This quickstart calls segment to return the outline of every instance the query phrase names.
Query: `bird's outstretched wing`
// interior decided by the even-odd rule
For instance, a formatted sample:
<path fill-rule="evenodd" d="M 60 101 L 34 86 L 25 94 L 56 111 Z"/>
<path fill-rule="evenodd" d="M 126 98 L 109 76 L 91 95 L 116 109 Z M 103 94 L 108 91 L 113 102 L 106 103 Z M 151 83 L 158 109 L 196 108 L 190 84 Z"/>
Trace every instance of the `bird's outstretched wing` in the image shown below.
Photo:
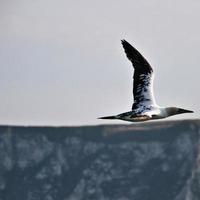
<path fill-rule="evenodd" d="M 135 70 L 134 72 L 133 81 L 133 94 L 134 102 L 132 108 L 132 110 L 147 108 L 156 104 L 154 99 L 153 92 L 153 70 L 152 68 L 145 58 L 139 53 L 137 49 L 136 49 L 125 40 L 121 40 L 122 44 L 126 54 L 128 58 L 131 62 Z"/>

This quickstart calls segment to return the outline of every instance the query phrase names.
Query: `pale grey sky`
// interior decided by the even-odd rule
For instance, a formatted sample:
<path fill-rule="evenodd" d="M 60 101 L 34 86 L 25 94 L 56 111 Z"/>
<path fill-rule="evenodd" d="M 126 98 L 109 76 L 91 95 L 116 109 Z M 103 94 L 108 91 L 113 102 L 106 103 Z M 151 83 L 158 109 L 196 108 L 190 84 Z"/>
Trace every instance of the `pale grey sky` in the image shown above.
<path fill-rule="evenodd" d="M 82 125 L 106 123 L 106 121 L 97 120 L 97 117 L 120 113 L 131 110 L 132 100 L 132 76 L 133 70 L 131 64 L 127 59 L 120 44 L 120 39 L 125 39 L 135 46 L 148 60 L 154 68 L 155 74 L 154 86 L 157 103 L 162 106 L 177 106 L 194 110 L 195 114 L 187 114 L 170 119 L 187 118 L 198 118 L 200 113 L 199 109 L 200 95 L 199 89 L 200 85 L 200 66 L 199 62 L 200 52 L 200 27 L 199 23 L 200 15 L 200 1 L 194 0 L 169 0 L 165 1 L 155 0 L 122 0 L 117 1 L 77 0 L 0 0 L 0 112 L 0 124 L 53 125 Z"/>

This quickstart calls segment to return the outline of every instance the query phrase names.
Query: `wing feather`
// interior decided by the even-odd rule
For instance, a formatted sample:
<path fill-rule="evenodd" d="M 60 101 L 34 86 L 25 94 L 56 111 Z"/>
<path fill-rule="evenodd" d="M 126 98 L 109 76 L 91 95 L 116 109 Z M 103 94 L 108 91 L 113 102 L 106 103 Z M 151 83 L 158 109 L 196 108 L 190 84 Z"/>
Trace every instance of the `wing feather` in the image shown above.
<path fill-rule="evenodd" d="M 143 109 L 151 106 L 156 104 L 155 101 L 153 94 L 153 70 L 149 63 L 148 62 L 140 53 L 140 52 L 125 40 L 120 41 L 122 42 L 123 47 L 128 59 L 130 60 L 135 70 L 134 72 L 133 81 L 133 94 L 134 102 L 132 108 L 133 110 L 138 109 L 144 110 Z"/>

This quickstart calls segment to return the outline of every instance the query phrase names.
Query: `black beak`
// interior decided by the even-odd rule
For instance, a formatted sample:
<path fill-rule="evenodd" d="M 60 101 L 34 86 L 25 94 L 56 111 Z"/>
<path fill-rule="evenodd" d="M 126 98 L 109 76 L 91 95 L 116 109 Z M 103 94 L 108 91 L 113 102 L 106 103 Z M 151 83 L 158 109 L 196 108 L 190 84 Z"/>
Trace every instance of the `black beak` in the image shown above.
<path fill-rule="evenodd" d="M 178 114 L 187 113 L 193 113 L 193 111 L 180 108 L 178 110 Z"/>

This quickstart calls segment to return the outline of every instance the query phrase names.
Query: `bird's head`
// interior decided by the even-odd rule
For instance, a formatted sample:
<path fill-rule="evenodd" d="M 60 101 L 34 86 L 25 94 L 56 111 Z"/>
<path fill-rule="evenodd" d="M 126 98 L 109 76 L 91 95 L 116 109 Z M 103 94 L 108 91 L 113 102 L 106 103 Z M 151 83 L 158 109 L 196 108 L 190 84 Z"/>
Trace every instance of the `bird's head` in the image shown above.
<path fill-rule="evenodd" d="M 193 111 L 180 108 L 176 107 L 167 107 L 166 109 L 167 113 L 169 116 L 174 115 L 186 113 L 193 113 Z"/>

